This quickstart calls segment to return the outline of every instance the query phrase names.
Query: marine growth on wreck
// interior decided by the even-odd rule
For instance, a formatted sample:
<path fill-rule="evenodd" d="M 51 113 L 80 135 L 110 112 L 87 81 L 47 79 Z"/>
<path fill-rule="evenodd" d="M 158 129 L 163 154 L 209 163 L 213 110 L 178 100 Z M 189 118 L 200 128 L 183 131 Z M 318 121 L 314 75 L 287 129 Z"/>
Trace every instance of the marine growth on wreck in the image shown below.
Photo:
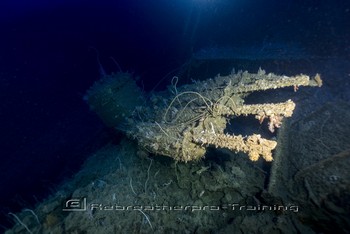
<path fill-rule="evenodd" d="M 129 137 L 136 140 L 140 148 L 153 154 L 168 156 L 175 160 L 187 162 L 201 159 L 205 154 L 208 147 L 225 148 L 235 152 L 245 152 L 251 161 L 256 161 L 261 157 L 267 161 L 273 161 L 272 152 L 277 145 L 277 141 L 263 138 L 258 133 L 247 136 L 229 134 L 225 133 L 226 126 L 231 119 L 240 116 L 254 115 L 258 122 L 268 122 L 268 129 L 272 132 L 281 126 L 283 118 L 292 116 L 296 104 L 291 99 L 281 103 L 244 104 L 244 100 L 250 93 L 261 90 L 276 89 L 286 87 L 293 87 L 295 91 L 301 86 L 311 86 L 318 87 L 322 86 L 322 80 L 318 74 L 312 78 L 303 74 L 290 77 L 276 75 L 272 73 L 267 74 L 264 70 L 259 69 L 258 73 L 240 72 L 231 74 L 227 76 L 221 76 L 177 87 L 178 78 L 174 77 L 168 90 L 150 94 L 150 98 L 146 98 L 145 95 L 137 85 L 131 74 L 127 73 L 118 73 L 109 75 L 98 81 L 87 91 L 86 99 L 91 109 L 97 113 L 107 126 L 115 128 L 123 132 Z"/>

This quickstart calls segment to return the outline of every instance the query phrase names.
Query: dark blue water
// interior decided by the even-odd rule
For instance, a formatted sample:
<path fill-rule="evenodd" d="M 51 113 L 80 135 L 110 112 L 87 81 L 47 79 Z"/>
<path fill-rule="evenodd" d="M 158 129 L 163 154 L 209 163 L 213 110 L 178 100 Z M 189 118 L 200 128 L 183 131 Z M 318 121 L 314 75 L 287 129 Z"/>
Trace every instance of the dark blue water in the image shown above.
<path fill-rule="evenodd" d="M 148 92 L 169 72 L 181 66 L 197 52 L 205 50 L 217 53 L 226 47 L 244 48 L 248 46 L 255 48 L 270 48 L 272 42 L 296 43 L 314 57 L 350 58 L 350 2 L 345 0 L 301 1 L 185 0 L 172 1 L 164 0 L 77 1 L 3 0 L 0 4 L 0 120 L 1 143 L 0 184 L 0 219 L 4 227 L 12 223 L 6 214 L 18 211 L 24 207 L 30 208 L 54 191 L 57 186 L 76 172 L 89 154 L 110 140 L 118 140 L 119 136 L 111 130 L 105 128 L 101 122 L 89 109 L 83 98 L 85 91 L 100 76 L 96 53 L 98 51 L 100 61 L 106 72 L 118 71 L 118 67 L 109 57 L 113 57 L 118 63 L 123 71 L 130 71 L 141 77 L 140 83 Z M 162 89 L 170 82 L 166 78 L 156 89 Z"/>

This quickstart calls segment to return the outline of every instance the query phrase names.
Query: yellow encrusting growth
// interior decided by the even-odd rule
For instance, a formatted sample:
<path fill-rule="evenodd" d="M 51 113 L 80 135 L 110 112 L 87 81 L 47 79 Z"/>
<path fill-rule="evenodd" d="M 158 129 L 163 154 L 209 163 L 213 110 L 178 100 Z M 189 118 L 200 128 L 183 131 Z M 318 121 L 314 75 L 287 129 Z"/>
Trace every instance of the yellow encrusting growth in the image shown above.
<path fill-rule="evenodd" d="M 230 119 L 240 116 L 254 115 L 261 124 L 266 120 L 268 124 L 268 129 L 272 132 L 281 126 L 283 118 L 292 116 L 296 104 L 291 100 L 280 103 L 269 103 L 244 105 L 244 99 L 252 92 L 262 90 L 274 89 L 286 87 L 293 87 L 295 91 L 301 86 L 322 86 L 322 80 L 318 74 L 312 79 L 306 75 L 299 75 L 291 77 L 285 76 L 279 76 L 271 73 L 266 74 L 264 70 L 259 69 L 257 73 L 240 72 L 226 76 L 220 76 L 180 87 L 176 86 L 177 81 L 166 91 L 152 94 L 150 100 L 144 102 L 140 105 L 140 100 L 144 100 L 132 77 L 123 75 L 123 85 L 119 90 L 110 88 L 108 84 L 93 86 L 88 93 L 88 100 L 93 100 L 92 109 L 97 110 L 101 118 L 113 124 L 120 130 L 124 132 L 131 138 L 136 139 L 142 149 L 154 154 L 169 156 L 176 160 L 185 162 L 198 160 L 205 155 L 207 147 L 215 147 L 226 148 L 233 151 L 247 153 L 250 160 L 255 161 L 261 157 L 267 161 L 273 161 L 272 151 L 277 145 L 276 141 L 262 138 L 259 134 L 244 137 L 240 135 L 232 135 L 224 132 Z M 98 93 L 101 97 L 104 92 L 109 92 L 107 100 L 104 94 L 100 104 L 94 95 Z M 124 95 L 135 93 L 130 104 L 127 98 L 119 98 Z M 115 109 L 103 111 L 106 106 L 111 106 Z M 131 83 L 124 83 L 129 79 Z M 110 85 L 114 83 L 109 80 Z M 134 97 L 139 94 L 139 98 Z M 121 123 L 124 127 L 120 128 Z"/>

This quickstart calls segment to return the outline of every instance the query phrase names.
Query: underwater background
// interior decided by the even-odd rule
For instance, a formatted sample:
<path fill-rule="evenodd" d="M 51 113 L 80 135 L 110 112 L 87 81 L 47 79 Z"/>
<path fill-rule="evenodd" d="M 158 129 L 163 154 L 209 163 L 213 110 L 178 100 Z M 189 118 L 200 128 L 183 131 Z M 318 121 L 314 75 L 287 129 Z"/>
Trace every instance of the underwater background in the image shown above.
<path fill-rule="evenodd" d="M 324 138 L 334 139 L 333 132 L 339 131 L 339 147 L 324 146 L 330 155 L 347 152 L 350 143 L 347 135 L 350 123 L 349 113 L 350 89 L 350 2 L 345 0 L 304 1 L 188 0 L 168 1 L 164 0 L 44 1 L 5 0 L 0 2 L 0 93 L 2 101 L 0 105 L 1 156 L 0 171 L 0 209 L 1 231 L 12 228 L 8 233 L 27 233 L 29 228 L 33 233 L 50 232 L 84 233 L 90 228 L 91 233 L 117 233 L 126 226 L 125 232 L 158 233 L 177 230 L 202 233 L 216 230 L 218 234 L 232 231 L 230 225 L 243 223 L 240 232 L 248 232 L 254 221 L 242 218 L 236 220 L 237 214 L 224 214 L 222 224 L 209 216 L 209 221 L 202 217 L 191 220 L 191 216 L 175 217 L 176 223 L 158 214 L 140 213 L 124 215 L 119 226 L 107 229 L 112 221 L 91 213 L 86 215 L 96 229 L 84 224 L 77 224 L 79 217 L 70 217 L 71 223 L 65 219 L 67 214 L 57 210 L 65 199 L 90 193 L 125 204 L 134 204 L 129 196 L 136 196 L 136 203 L 155 204 L 157 193 L 164 203 L 170 195 L 163 190 L 173 185 L 171 198 L 178 206 L 183 200 L 196 202 L 195 197 L 203 201 L 226 203 L 238 202 L 252 194 L 260 194 L 267 186 L 271 164 L 262 162 L 253 166 L 250 161 L 232 161 L 236 154 L 221 152 L 212 152 L 196 166 L 191 163 L 177 165 L 172 159 L 149 155 L 139 151 L 135 142 L 126 139 L 123 132 L 106 126 L 90 108 L 84 97 L 91 86 L 105 75 L 120 71 L 131 73 L 144 93 L 159 92 L 168 88 L 174 76 L 178 76 L 178 86 L 232 73 L 232 69 L 257 72 L 260 67 L 268 72 L 290 76 L 302 73 L 310 75 L 321 74 L 324 83 L 319 91 L 308 89 L 297 98 L 301 107 L 286 131 L 291 136 L 297 132 L 322 127 Z M 306 179 L 307 170 L 298 174 L 296 181 L 307 187 L 305 195 L 314 206 L 311 211 L 298 218 L 308 228 L 295 230 L 311 233 L 330 230 L 318 223 L 325 219 L 329 228 L 332 222 L 340 226 L 349 224 L 349 218 L 328 218 L 327 213 L 314 220 L 308 219 L 324 207 L 310 192 L 309 184 L 316 181 Z M 288 91 L 252 97 L 252 101 L 275 102 L 292 98 L 294 93 L 292 88 Z M 349 198 L 349 174 L 330 176 L 332 184 L 341 181 L 338 197 Z M 239 118 L 233 131 L 252 133 L 262 129 L 258 126 L 247 128 Z M 176 173 L 195 176 L 193 179 L 209 186 L 194 185 Z M 299 139 L 309 139 L 311 144 L 321 137 L 314 134 Z M 169 225 L 169 229 L 157 227 L 157 219 Z M 344 202 L 345 208 L 338 213 L 349 214 L 349 203 Z M 278 194 L 278 202 L 285 203 L 284 194 Z M 347 160 L 350 156 L 346 153 L 335 157 Z M 242 178 L 254 187 L 240 185 Z M 228 193 L 235 194 L 242 187 L 241 198 Z M 210 173 L 214 181 L 207 181 L 206 173 Z M 271 224 L 279 226 L 271 214 Z M 139 181 L 130 175 L 143 175 Z M 260 167 L 253 173 L 248 173 L 253 167 Z M 216 153 L 226 162 L 215 159 Z M 135 191 L 132 187 L 129 178 L 133 178 Z M 306 146 L 306 152 L 316 152 Z M 332 128 L 338 122 L 344 125 Z M 262 169 L 264 176 L 256 175 Z M 266 133 L 270 138 L 277 134 Z M 346 228 L 337 230 L 346 233 Z M 27 227 L 19 224 L 20 219 Z M 349 161 L 339 161 L 343 165 Z M 305 123 L 308 118 L 314 121 Z"/>

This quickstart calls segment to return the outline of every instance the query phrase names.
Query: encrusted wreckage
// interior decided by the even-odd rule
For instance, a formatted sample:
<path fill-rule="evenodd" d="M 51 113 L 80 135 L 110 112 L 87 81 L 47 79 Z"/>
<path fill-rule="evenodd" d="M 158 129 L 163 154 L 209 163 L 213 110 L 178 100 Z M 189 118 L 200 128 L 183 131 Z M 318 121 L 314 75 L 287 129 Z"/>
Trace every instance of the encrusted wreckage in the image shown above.
<path fill-rule="evenodd" d="M 254 91 L 274 89 L 286 87 L 294 87 L 295 92 L 301 86 L 322 86 L 322 81 L 318 73 L 313 79 L 306 75 L 299 75 L 291 77 L 275 75 L 271 73 L 266 74 L 264 70 L 259 69 L 257 73 L 240 72 L 231 74 L 227 76 L 221 76 L 187 85 L 177 87 L 178 78 L 174 76 L 171 86 L 165 91 L 151 94 L 150 98 L 146 98 L 130 74 L 126 73 L 120 73 L 109 75 L 98 81 L 88 90 L 86 98 L 92 110 L 96 112 L 108 126 L 117 128 L 131 138 L 136 139 L 142 149 L 154 154 L 169 156 L 178 161 L 186 162 L 200 159 L 205 155 L 207 147 L 211 146 L 225 148 L 237 152 L 241 151 L 247 153 L 250 160 L 255 161 L 261 157 L 268 161 L 273 161 L 272 151 L 277 145 L 276 141 L 262 138 L 258 133 L 250 136 L 232 135 L 225 133 L 226 126 L 231 119 L 238 116 L 254 115 L 258 122 L 268 121 L 268 128 L 272 132 L 281 126 L 283 117 L 291 117 L 296 104 L 290 100 L 280 103 L 255 104 L 249 105 L 244 104 L 244 98 Z"/>

